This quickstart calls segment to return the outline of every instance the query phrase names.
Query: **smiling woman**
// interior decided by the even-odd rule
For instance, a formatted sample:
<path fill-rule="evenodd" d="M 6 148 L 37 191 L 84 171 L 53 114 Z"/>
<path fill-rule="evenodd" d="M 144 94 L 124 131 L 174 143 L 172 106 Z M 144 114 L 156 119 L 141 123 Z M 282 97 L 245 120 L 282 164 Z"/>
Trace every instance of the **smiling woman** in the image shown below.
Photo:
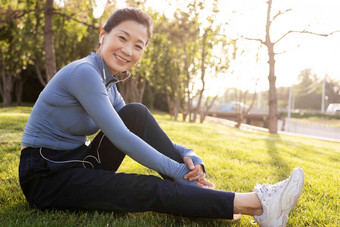
<path fill-rule="evenodd" d="M 234 213 L 253 215 L 257 223 L 264 226 L 281 226 L 287 223 L 289 213 L 295 206 L 300 196 L 304 180 L 304 172 L 297 167 L 288 179 L 275 185 L 257 185 L 252 193 L 237 193 L 225 191 L 213 190 L 214 184 L 207 180 L 202 159 L 197 156 L 193 150 L 173 143 L 160 127 L 146 107 L 135 103 L 126 105 L 116 87 L 116 83 L 127 78 L 128 72 L 141 58 L 152 33 L 152 19 L 144 12 L 135 8 L 123 8 L 113 13 L 100 33 L 100 46 L 97 52 L 71 63 L 60 70 L 43 90 L 34 106 L 23 133 L 19 172 L 20 185 L 30 205 L 42 209 L 86 209 L 135 212 L 153 211 L 191 217 L 223 218 L 232 219 Z M 141 164 L 158 172 L 162 178 L 146 175 L 118 173 L 117 171 L 126 154 Z M 92 142 L 86 141 L 86 136 L 94 134 L 100 130 Z"/>
<path fill-rule="evenodd" d="M 120 23 L 111 30 L 105 29 L 107 26 L 103 28 L 100 34 L 100 47 L 97 51 L 97 53 L 103 60 L 110 71 L 113 75 L 118 72 L 122 72 L 126 71 L 135 65 L 141 58 L 148 41 L 149 37 L 147 35 L 147 28 L 143 25 L 138 22 L 132 20 L 128 20 Z"/>

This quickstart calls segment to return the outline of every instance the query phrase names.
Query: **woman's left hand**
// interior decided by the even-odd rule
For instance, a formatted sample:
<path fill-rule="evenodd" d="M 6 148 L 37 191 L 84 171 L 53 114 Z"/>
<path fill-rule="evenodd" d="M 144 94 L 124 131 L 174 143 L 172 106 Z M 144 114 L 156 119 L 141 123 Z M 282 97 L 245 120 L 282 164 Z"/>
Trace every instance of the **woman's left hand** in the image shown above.
<path fill-rule="evenodd" d="M 186 164 L 191 171 L 183 177 L 186 179 L 190 181 L 194 181 L 197 180 L 198 182 L 198 186 L 203 187 L 215 188 L 214 187 L 216 186 L 214 184 L 205 179 L 206 174 L 205 174 L 203 170 L 203 166 L 200 164 L 199 164 L 195 166 L 191 158 L 189 157 L 184 157 L 183 159 L 185 164 Z"/>

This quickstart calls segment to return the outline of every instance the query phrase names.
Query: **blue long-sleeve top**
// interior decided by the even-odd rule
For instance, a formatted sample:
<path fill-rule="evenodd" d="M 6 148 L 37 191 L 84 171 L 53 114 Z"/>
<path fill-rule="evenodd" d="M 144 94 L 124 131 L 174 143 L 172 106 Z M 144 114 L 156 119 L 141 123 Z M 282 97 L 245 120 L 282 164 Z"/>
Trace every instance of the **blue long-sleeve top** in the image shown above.
<path fill-rule="evenodd" d="M 141 164 L 156 171 L 171 177 L 177 182 L 190 185 L 196 185 L 197 181 L 190 182 L 182 177 L 190 171 L 186 165 L 175 161 L 167 157 L 156 150 L 133 133 L 127 128 L 117 113 L 125 104 L 114 82 L 116 78 L 111 74 L 101 57 L 94 53 L 82 59 L 72 62 L 60 70 L 47 85 L 41 93 L 34 106 L 31 114 L 26 124 L 21 143 L 23 146 L 36 147 L 44 147 L 56 150 L 72 150 L 84 144 L 87 140 L 86 136 L 94 134 L 100 129 L 116 147 Z M 202 160 L 196 155 L 194 151 L 180 145 L 174 144 L 175 148 L 180 154 L 182 158 L 186 156 L 191 157 L 195 165 L 199 164 L 203 164 Z"/>

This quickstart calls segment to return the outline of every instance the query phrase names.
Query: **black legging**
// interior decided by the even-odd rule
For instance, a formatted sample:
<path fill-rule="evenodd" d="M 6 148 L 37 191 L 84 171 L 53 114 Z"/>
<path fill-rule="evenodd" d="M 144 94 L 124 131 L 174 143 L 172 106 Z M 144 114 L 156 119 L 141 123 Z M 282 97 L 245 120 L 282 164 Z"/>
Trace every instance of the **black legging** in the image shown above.
<path fill-rule="evenodd" d="M 119 150 L 100 132 L 93 141 L 90 147 L 84 145 L 72 151 L 57 151 L 45 148 L 27 148 L 22 151 L 19 168 L 20 185 L 29 203 L 33 206 L 42 209 L 56 208 L 61 209 L 89 209 L 136 212 L 153 211 L 191 217 L 224 218 L 233 219 L 233 206 L 235 193 L 201 188 L 174 183 L 168 179 L 164 180 L 156 176 L 120 173 L 116 171 L 126 155 Z M 128 104 L 119 111 L 119 115 L 130 130 L 163 154 L 179 162 L 184 162 L 170 140 L 162 130 L 146 107 L 140 104 Z M 71 162 L 62 164 L 57 162 L 67 160 L 83 160 L 91 162 L 94 168 L 84 168 L 84 166 L 91 167 L 88 163 Z M 101 163 L 99 164 L 90 155 L 96 156 L 98 146 Z M 47 161 L 54 160 L 55 162 Z"/>

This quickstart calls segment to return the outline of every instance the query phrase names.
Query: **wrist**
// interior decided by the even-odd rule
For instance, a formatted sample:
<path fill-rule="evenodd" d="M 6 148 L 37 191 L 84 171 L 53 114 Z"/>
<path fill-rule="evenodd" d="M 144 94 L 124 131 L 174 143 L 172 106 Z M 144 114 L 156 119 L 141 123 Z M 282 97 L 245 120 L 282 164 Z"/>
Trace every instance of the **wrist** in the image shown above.
<path fill-rule="evenodd" d="M 206 173 L 205 166 L 203 164 L 199 164 L 201 167 L 203 172 Z"/>

